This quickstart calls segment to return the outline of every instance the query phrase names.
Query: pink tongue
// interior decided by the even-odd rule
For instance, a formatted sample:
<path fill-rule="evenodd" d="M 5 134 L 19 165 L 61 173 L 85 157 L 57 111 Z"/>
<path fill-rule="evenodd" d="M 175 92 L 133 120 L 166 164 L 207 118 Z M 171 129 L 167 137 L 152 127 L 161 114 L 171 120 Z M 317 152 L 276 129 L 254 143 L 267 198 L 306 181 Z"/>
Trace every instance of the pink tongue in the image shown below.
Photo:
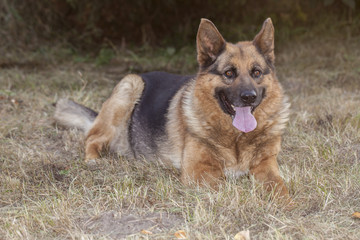
<path fill-rule="evenodd" d="M 236 114 L 233 120 L 233 126 L 234 126 L 239 130 L 246 133 L 252 131 L 256 128 L 257 124 L 257 122 L 255 118 L 251 113 L 251 107 L 235 107 Z"/>

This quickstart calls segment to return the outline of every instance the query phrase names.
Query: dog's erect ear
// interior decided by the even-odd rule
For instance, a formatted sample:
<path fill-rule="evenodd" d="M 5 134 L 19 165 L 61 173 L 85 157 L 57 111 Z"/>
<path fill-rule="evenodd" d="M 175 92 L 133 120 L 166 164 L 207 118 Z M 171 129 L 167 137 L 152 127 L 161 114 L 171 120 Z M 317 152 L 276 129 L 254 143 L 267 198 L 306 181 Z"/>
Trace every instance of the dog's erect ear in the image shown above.
<path fill-rule="evenodd" d="M 222 52 L 225 47 L 225 41 L 224 39 L 215 26 L 210 20 L 205 19 L 201 19 L 197 35 L 197 56 L 198 62 L 200 66 L 207 66 L 214 62 L 218 55 Z"/>
<path fill-rule="evenodd" d="M 275 60 L 274 47 L 274 27 L 270 18 L 269 18 L 264 21 L 262 28 L 258 34 L 254 37 L 253 43 L 269 62 L 269 63 L 273 65 Z"/>

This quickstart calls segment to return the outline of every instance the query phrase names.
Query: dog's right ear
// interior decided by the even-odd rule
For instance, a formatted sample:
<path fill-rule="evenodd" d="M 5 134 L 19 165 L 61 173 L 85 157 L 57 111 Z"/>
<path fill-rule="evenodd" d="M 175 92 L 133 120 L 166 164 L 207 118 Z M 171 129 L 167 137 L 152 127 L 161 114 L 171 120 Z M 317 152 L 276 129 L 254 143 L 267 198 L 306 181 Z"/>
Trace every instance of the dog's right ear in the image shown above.
<path fill-rule="evenodd" d="M 197 35 L 197 59 L 200 66 L 207 66 L 214 62 L 217 57 L 225 48 L 226 43 L 224 39 L 213 23 L 210 20 L 202 18 L 200 23 Z"/>
<path fill-rule="evenodd" d="M 264 21 L 262 28 L 258 34 L 254 37 L 253 43 L 266 58 L 267 59 L 269 63 L 274 64 L 275 59 L 274 50 L 274 27 L 272 22 L 270 18 L 269 18 Z"/>

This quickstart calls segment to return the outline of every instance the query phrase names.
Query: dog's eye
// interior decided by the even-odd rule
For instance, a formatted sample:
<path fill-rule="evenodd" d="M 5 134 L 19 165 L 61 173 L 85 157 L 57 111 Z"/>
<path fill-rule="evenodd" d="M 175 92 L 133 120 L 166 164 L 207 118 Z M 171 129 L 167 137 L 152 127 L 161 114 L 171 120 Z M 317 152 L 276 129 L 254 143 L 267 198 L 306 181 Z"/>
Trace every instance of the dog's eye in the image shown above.
<path fill-rule="evenodd" d="M 256 69 L 255 68 L 252 72 L 252 76 L 255 78 L 260 78 L 262 76 L 262 72 L 260 70 Z"/>
<path fill-rule="evenodd" d="M 232 78 L 236 75 L 235 74 L 233 70 L 229 70 L 224 73 L 224 74 L 226 78 Z"/>

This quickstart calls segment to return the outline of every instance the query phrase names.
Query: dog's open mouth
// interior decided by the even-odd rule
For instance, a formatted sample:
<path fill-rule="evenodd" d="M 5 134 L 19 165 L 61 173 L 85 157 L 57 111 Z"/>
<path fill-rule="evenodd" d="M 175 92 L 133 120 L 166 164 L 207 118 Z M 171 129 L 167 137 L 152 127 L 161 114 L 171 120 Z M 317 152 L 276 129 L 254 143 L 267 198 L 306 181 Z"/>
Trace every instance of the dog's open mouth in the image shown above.
<path fill-rule="evenodd" d="M 227 97 L 224 92 L 219 92 L 218 96 L 219 98 L 222 109 L 232 117 L 233 121 L 233 126 L 237 128 L 239 130 L 246 133 L 252 131 L 256 128 L 257 124 L 257 122 L 255 118 L 252 114 L 254 107 L 249 106 L 241 107 L 235 107 L 230 101 Z"/>
<path fill-rule="evenodd" d="M 233 117 L 234 117 L 234 116 L 236 112 L 235 113 L 235 108 L 226 96 L 224 92 L 219 92 L 219 98 L 222 104 L 222 106 L 225 111 L 226 112 Z"/>

